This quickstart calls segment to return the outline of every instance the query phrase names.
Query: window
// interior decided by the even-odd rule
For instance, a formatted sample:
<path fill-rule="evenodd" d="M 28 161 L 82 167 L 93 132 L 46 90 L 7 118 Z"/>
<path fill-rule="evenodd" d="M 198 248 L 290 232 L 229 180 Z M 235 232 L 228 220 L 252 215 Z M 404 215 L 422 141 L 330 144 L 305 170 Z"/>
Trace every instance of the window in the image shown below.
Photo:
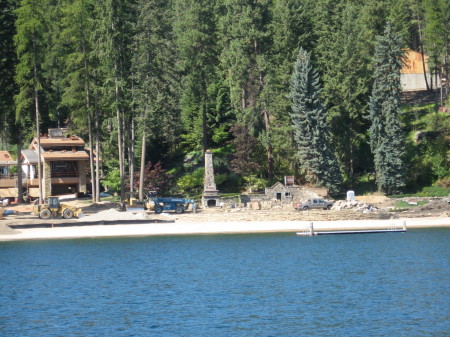
<path fill-rule="evenodd" d="M 75 163 L 72 161 L 54 161 L 52 162 L 51 163 L 51 167 L 52 177 L 67 177 L 76 176 L 76 170 Z"/>
<path fill-rule="evenodd" d="M 286 198 L 290 198 L 291 197 L 291 193 L 289 192 L 285 192 L 285 196 Z"/>

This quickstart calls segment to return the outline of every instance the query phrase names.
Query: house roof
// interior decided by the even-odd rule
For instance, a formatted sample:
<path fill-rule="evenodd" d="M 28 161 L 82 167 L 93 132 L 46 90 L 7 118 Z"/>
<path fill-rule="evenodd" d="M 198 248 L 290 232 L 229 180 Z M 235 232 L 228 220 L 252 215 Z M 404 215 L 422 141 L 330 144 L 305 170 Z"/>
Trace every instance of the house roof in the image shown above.
<path fill-rule="evenodd" d="M 47 138 L 41 137 L 40 140 L 40 144 L 42 148 L 49 148 L 55 146 L 83 146 L 86 144 L 85 143 L 82 139 L 78 137 L 72 136 L 73 137 L 65 138 Z M 37 138 L 33 139 L 32 146 L 38 145 L 37 144 Z"/>
<path fill-rule="evenodd" d="M 12 157 L 8 151 L 0 151 L 0 165 L 6 166 L 15 165 L 17 164 Z"/>
<path fill-rule="evenodd" d="M 288 187 L 284 185 L 284 184 L 280 182 L 276 182 L 275 184 L 270 187 L 266 188 L 270 190 L 277 188 L 288 189 Z"/>
<path fill-rule="evenodd" d="M 401 70 L 402 75 L 403 74 L 422 74 L 424 73 L 423 64 L 423 58 L 422 53 L 407 49 L 405 52 L 403 60 L 403 66 Z M 425 59 L 425 69 L 428 73 L 428 56 L 424 55 Z"/>
<path fill-rule="evenodd" d="M 21 150 L 21 152 L 23 156 L 27 163 L 32 164 L 37 164 L 38 162 L 38 155 L 36 151 L 32 150 L 24 149 L 25 150 Z"/>
<path fill-rule="evenodd" d="M 44 160 L 89 160 L 89 155 L 84 151 L 65 151 L 67 152 L 61 151 L 47 151 L 42 153 Z"/>

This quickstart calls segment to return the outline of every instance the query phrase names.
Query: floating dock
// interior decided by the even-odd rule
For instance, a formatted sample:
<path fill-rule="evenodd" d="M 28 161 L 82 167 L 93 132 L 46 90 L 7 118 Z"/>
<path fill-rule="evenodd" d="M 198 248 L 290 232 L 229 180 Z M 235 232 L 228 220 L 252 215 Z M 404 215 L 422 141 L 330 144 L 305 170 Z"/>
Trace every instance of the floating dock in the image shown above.
<path fill-rule="evenodd" d="M 296 234 L 302 236 L 328 235 L 352 234 L 370 234 L 385 233 L 389 233 L 394 232 L 392 233 L 406 232 L 407 230 L 405 221 L 404 220 L 402 226 L 394 226 L 384 229 L 369 229 L 347 230 L 343 230 L 321 231 L 314 231 L 314 227 L 313 222 L 310 223 L 309 228 L 302 231 L 297 232 Z"/>

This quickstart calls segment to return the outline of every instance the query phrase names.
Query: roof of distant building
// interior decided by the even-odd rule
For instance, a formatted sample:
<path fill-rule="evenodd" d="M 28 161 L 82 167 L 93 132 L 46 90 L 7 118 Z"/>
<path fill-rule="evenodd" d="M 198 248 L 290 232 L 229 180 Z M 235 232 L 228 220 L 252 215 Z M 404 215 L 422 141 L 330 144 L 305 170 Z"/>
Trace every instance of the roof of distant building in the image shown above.
<path fill-rule="evenodd" d="M 402 75 L 403 74 L 422 74 L 424 73 L 423 64 L 423 57 L 422 53 L 408 49 L 406 49 L 405 52 L 403 60 L 403 66 L 401 70 Z M 425 59 L 425 68 L 428 73 L 428 56 L 424 55 Z"/>
<path fill-rule="evenodd" d="M 47 151 L 42 153 L 44 160 L 87 160 L 89 159 L 89 155 L 84 151 L 54 151 L 54 152 Z"/>
<path fill-rule="evenodd" d="M 85 142 L 80 138 L 75 136 L 72 136 L 68 138 L 45 138 L 41 137 L 40 140 L 40 144 L 42 148 L 46 148 L 58 146 L 84 146 Z M 37 145 L 37 139 L 35 138 L 32 143 L 32 145 Z"/>
<path fill-rule="evenodd" d="M 15 165 L 17 164 L 12 157 L 8 151 L 3 151 L 5 150 L 1 151 L 0 152 L 0 165 Z"/>
<path fill-rule="evenodd" d="M 24 158 L 28 164 L 38 164 L 38 155 L 36 151 L 35 150 L 23 149 L 21 152 Z"/>

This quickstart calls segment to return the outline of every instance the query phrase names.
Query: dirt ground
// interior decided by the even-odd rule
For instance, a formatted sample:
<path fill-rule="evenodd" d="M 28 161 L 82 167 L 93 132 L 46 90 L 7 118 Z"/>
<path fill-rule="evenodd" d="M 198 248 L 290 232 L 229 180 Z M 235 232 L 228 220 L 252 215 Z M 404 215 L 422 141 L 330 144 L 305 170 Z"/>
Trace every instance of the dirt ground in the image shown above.
<path fill-rule="evenodd" d="M 328 211 L 322 210 L 297 211 L 292 207 L 275 207 L 271 209 L 264 209 L 258 210 L 243 208 L 216 208 L 200 209 L 195 213 L 189 210 L 183 214 L 176 214 L 172 212 L 164 212 L 158 215 L 153 212 L 145 212 L 145 219 L 152 220 L 179 220 L 191 222 L 214 221 L 252 221 L 313 220 L 352 220 L 399 218 L 438 217 L 450 217 L 450 206 L 448 199 L 438 199 L 428 200 L 420 198 L 401 199 L 411 203 L 411 207 L 395 209 L 398 200 L 375 196 L 371 198 L 364 198 L 364 202 L 374 206 L 376 210 L 368 213 L 364 213 L 353 210 L 332 210 Z M 32 205 L 10 205 L 4 208 L 14 210 L 15 214 L 5 216 L 1 223 L 9 225 L 16 225 L 37 224 L 44 221 L 32 214 Z M 77 199 L 73 200 L 66 200 L 62 202 L 81 208 L 85 215 L 90 215 L 113 208 L 118 209 L 120 204 L 108 202 L 91 203 L 87 200 Z M 77 220 L 51 219 L 52 224 L 77 222 Z M 420 206 L 413 205 L 420 201 L 428 201 L 426 205 Z"/>

